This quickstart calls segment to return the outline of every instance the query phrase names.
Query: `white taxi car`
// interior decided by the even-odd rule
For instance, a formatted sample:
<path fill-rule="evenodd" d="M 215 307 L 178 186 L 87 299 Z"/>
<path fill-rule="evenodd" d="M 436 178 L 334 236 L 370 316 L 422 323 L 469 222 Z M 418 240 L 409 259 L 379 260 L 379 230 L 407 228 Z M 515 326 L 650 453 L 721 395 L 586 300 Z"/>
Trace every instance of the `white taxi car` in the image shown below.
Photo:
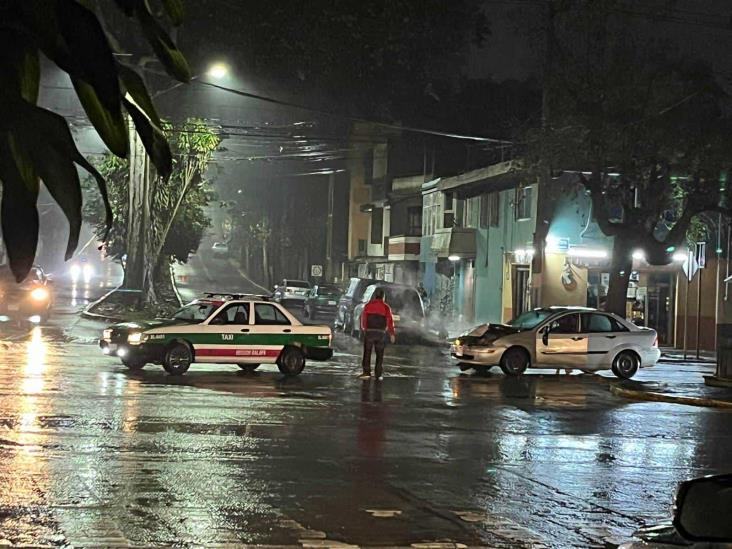
<path fill-rule="evenodd" d="M 508 375 L 520 375 L 529 368 L 551 368 L 578 369 L 585 371 L 611 370 L 618 378 L 629 379 L 641 368 L 655 365 L 660 357 L 657 334 L 654 330 L 637 326 L 613 314 L 587 308 L 571 307 L 549 307 L 526 312 L 507 324 L 484 324 L 457 338 L 452 344 L 451 353 L 463 370 L 473 368 L 482 372 L 497 365 Z"/>
<path fill-rule="evenodd" d="M 211 294 L 178 310 L 170 319 L 116 324 L 105 330 L 99 344 L 105 354 L 118 356 L 129 369 L 137 370 L 149 363 L 161 364 L 169 374 L 178 375 L 185 373 L 192 363 L 211 363 L 236 364 L 246 370 L 254 370 L 261 364 L 276 364 L 281 372 L 287 375 L 297 375 L 304 369 L 306 359 L 327 360 L 333 356 L 331 327 L 303 325 L 280 304 L 269 302 L 266 297 L 237 294 Z"/>

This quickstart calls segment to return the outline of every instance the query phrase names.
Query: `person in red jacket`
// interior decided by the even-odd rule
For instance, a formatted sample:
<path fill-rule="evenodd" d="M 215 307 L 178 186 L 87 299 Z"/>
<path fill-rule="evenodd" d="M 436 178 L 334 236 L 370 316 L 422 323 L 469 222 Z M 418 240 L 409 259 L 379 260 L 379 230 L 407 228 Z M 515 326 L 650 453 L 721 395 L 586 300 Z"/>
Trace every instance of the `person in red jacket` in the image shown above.
<path fill-rule="evenodd" d="M 386 334 L 388 333 L 392 344 L 395 340 L 395 331 L 393 317 L 389 305 L 385 303 L 384 298 L 385 294 L 383 288 L 378 288 L 374 291 L 372 299 L 366 305 L 361 315 L 361 331 L 364 336 L 364 347 L 362 365 L 363 372 L 361 378 L 365 379 L 371 376 L 371 358 L 372 348 L 376 353 L 375 375 L 378 380 L 382 380 L 383 368 L 383 362 Z"/>

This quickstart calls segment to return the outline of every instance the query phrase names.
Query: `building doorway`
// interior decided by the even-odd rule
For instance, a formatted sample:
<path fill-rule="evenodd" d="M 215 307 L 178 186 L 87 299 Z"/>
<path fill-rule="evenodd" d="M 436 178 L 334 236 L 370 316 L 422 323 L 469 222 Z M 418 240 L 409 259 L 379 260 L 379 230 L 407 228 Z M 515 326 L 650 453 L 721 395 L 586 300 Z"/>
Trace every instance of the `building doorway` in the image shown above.
<path fill-rule="evenodd" d="M 529 287 L 530 271 L 529 266 L 517 266 L 515 265 L 513 269 L 513 304 L 512 302 L 514 319 L 519 315 L 527 311 L 529 303 L 528 297 Z"/>

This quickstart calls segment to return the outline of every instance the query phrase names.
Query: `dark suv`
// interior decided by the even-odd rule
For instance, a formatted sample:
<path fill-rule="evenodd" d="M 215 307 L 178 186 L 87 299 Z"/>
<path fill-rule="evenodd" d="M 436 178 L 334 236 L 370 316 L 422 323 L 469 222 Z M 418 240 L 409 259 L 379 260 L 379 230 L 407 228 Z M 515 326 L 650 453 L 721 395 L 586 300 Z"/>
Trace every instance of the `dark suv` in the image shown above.
<path fill-rule="evenodd" d="M 371 279 L 354 277 L 350 279 L 348 287 L 345 293 L 340 298 L 334 321 L 334 328 L 340 329 L 344 332 L 350 332 L 352 327 L 353 311 L 356 306 L 361 302 L 361 299 L 367 287 L 378 282 L 377 280 Z"/>

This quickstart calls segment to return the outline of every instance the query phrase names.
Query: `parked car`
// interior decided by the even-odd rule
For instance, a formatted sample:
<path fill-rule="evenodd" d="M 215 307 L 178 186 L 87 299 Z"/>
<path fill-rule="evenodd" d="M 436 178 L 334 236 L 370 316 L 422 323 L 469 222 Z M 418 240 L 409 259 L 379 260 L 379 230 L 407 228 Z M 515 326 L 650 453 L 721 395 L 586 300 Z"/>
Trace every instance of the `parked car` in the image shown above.
<path fill-rule="evenodd" d="M 634 376 L 639 368 L 654 366 L 660 358 L 656 330 L 640 327 L 613 314 L 588 308 L 574 307 L 548 307 L 526 312 L 506 324 L 483 324 L 457 338 L 452 345 L 451 353 L 463 371 L 472 368 L 483 372 L 494 366 L 499 366 L 506 375 L 520 375 L 530 368 L 560 368 L 579 369 L 586 372 L 610 369 L 619 378 L 628 379 Z"/>
<path fill-rule="evenodd" d="M 431 336 L 426 325 L 426 318 L 424 306 L 419 293 L 416 288 L 406 285 L 381 282 L 368 286 L 362 297 L 360 303 L 354 308 L 351 334 L 356 337 L 360 336 L 361 315 L 366 304 L 372 297 L 374 292 L 377 288 L 382 288 L 385 293 L 385 302 L 391 307 L 398 341 L 417 339 L 425 339 Z"/>
<path fill-rule="evenodd" d="M 221 242 L 215 242 L 212 247 L 212 252 L 215 257 L 223 258 L 228 257 L 229 253 L 229 248 L 227 243 Z"/>
<path fill-rule="evenodd" d="M 619 549 L 670 549 L 674 547 L 685 547 L 701 549 L 719 549 L 732 547 L 732 522 L 729 518 L 732 511 L 732 474 L 718 475 L 698 478 L 682 483 L 677 493 L 673 519 L 662 523 L 644 527 L 634 535 L 641 541 L 622 544 Z"/>
<path fill-rule="evenodd" d="M 379 281 L 371 279 L 354 277 L 350 279 L 348 287 L 345 292 L 340 298 L 337 307 L 336 316 L 334 320 L 334 327 L 341 330 L 345 333 L 349 333 L 353 326 L 353 313 L 354 309 L 360 302 L 367 287 Z"/>
<path fill-rule="evenodd" d="M 314 320 L 320 317 L 325 317 L 331 319 L 335 316 L 338 304 L 342 291 L 335 285 L 324 284 L 314 286 L 310 291 L 304 303 L 304 316 L 309 319 Z"/>
<path fill-rule="evenodd" d="M 161 364 L 170 375 L 183 375 L 194 362 L 236 364 L 244 370 L 253 371 L 261 364 L 276 364 L 281 372 L 287 375 L 297 375 L 305 368 L 305 359 L 328 360 L 332 355 L 332 334 L 329 326 L 304 326 L 285 308 L 262 297 L 239 294 L 207 294 L 204 299 L 197 300 L 182 308 L 169 319 L 115 324 L 104 330 L 99 345 L 105 355 L 116 356 L 131 370 L 140 370 L 148 363 Z"/>
<path fill-rule="evenodd" d="M 310 284 L 306 281 L 289 279 L 283 279 L 281 283 L 275 286 L 272 296 L 273 300 L 285 306 L 290 306 L 303 307 L 311 288 Z"/>
<path fill-rule="evenodd" d="M 53 301 L 53 288 L 49 277 L 40 266 L 33 266 L 25 280 L 18 284 L 8 266 L 0 266 L 0 322 L 16 321 L 37 324 L 44 322 L 48 319 L 51 313 Z"/>

